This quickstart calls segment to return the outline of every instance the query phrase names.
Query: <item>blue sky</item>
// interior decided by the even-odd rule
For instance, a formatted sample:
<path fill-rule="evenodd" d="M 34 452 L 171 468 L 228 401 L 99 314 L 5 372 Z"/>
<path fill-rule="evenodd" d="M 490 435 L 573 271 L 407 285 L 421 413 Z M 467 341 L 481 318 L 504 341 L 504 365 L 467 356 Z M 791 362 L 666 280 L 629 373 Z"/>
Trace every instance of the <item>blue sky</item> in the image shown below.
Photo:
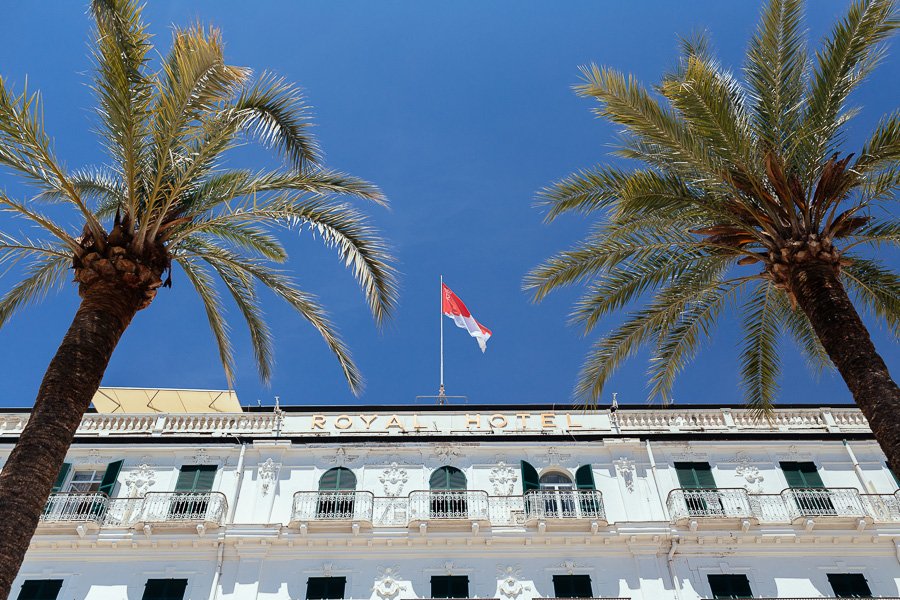
<path fill-rule="evenodd" d="M 289 238 L 290 268 L 304 287 L 322 297 L 351 347 L 368 383 L 360 402 L 369 404 L 412 403 L 416 395 L 435 394 L 438 381 L 439 274 L 494 334 L 485 355 L 463 331 L 445 323 L 446 383 L 450 394 L 468 395 L 470 402 L 569 402 L 575 378 L 591 340 L 565 323 L 578 289 L 556 294 L 539 306 L 531 304 L 520 288 L 526 270 L 582 236 L 590 223 L 569 217 L 547 226 L 532 205 L 536 190 L 576 169 L 606 160 L 615 129 L 591 116 L 591 103 L 572 94 L 579 66 L 593 61 L 633 73 L 645 83 L 654 83 L 675 58 L 676 35 L 707 28 L 724 63 L 737 69 L 761 7 L 758 2 L 562 2 L 500 1 L 489 2 L 343 1 L 266 2 L 153 0 L 144 11 L 161 52 L 168 48 L 170 26 L 202 21 L 222 28 L 230 63 L 275 71 L 302 86 L 314 108 L 316 131 L 330 165 L 379 184 L 392 201 L 392 210 L 371 209 L 374 220 L 392 242 L 402 276 L 402 299 L 394 320 L 378 332 L 351 277 L 332 253 L 304 235 Z M 87 2 L 58 0 L 39 3 L 6 3 L 3 8 L 0 74 L 20 88 L 25 79 L 44 94 L 46 127 L 55 138 L 57 153 L 71 169 L 105 160 L 92 129 Z M 223 388 L 225 381 L 199 301 L 177 273 L 173 286 L 137 317 L 114 355 L 103 384 L 116 386 Z M 355 403 L 334 360 L 312 328 L 277 301 L 267 297 L 265 308 L 276 335 L 277 368 L 270 388 L 258 382 L 245 330 L 233 319 L 238 363 L 236 389 L 243 403 L 270 405 L 275 394 L 288 404 Z M 30 406 L 46 366 L 74 314 L 78 294 L 71 285 L 0 330 L 0 406 Z M 676 403 L 733 403 L 741 401 L 737 370 L 737 327 L 727 315 L 718 332 L 674 387 Z M 849 133 L 849 148 L 855 148 L 882 114 L 896 109 L 900 90 L 900 45 L 895 41 L 887 61 L 854 100 L 866 108 Z M 851 401 L 844 383 L 834 374 L 814 379 L 787 344 L 781 401 L 829 403 Z M 621 402 L 645 402 L 646 354 L 628 362 L 606 389 L 604 403 L 615 390 Z M 816 0 L 807 18 L 811 39 L 819 40 L 849 3 L 843 0 Z M 874 341 L 896 377 L 900 374 L 900 349 L 893 336 L 870 320 Z M 267 162 L 264 151 L 244 151 L 235 159 L 252 168 Z M 0 173 L 0 185 L 14 195 L 27 192 L 6 173 Z"/>

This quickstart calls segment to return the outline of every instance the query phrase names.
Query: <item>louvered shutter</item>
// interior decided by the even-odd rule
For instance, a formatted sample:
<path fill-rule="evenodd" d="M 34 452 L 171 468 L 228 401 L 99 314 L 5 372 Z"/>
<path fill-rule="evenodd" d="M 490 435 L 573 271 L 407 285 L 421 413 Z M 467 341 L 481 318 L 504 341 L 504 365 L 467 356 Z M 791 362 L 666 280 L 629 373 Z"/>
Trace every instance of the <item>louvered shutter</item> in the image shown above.
<path fill-rule="evenodd" d="M 356 478 L 352 471 L 345 468 L 341 467 L 327 470 L 320 479 L 319 486 L 319 491 L 355 490 L 356 486 Z"/>
<path fill-rule="evenodd" d="M 339 600 L 344 597 L 346 578 L 342 577 L 312 577 L 308 578 L 306 600 Z"/>
<path fill-rule="evenodd" d="M 784 461 L 779 464 L 790 488 L 825 488 L 814 462 L 802 462 Z"/>
<path fill-rule="evenodd" d="M 590 576 L 586 575 L 554 575 L 553 580 L 555 597 L 560 598 L 591 598 L 593 595 L 591 584 Z"/>
<path fill-rule="evenodd" d="M 595 483 L 592 469 L 592 465 L 588 464 L 582 466 L 577 469 L 575 474 L 576 484 L 576 488 L 580 490 L 595 490 Z"/>
<path fill-rule="evenodd" d="M 526 493 L 532 490 L 540 489 L 539 477 L 536 469 L 529 463 L 523 460 L 521 463 L 521 472 L 523 489 L 523 493 Z"/>
<path fill-rule="evenodd" d="M 64 580 L 30 580 L 23 583 L 18 596 L 18 600 L 56 600 Z"/>
<path fill-rule="evenodd" d="M 448 489 L 453 490 L 465 490 L 467 487 L 467 481 L 464 473 L 458 469 L 453 469 L 448 472 Z"/>
<path fill-rule="evenodd" d="M 185 465 L 181 467 L 178 479 L 176 483 L 176 492 L 198 492 L 211 491 L 213 486 L 217 469 L 215 465 Z"/>
<path fill-rule="evenodd" d="M 124 461 L 120 460 L 108 464 L 100 485 L 98 491 L 112 497 L 118 477 Z"/>
<path fill-rule="evenodd" d="M 681 489 L 714 489 L 717 487 L 709 464 L 704 462 L 677 462 L 674 464 Z"/>
<path fill-rule="evenodd" d="M 455 467 L 446 466 L 438 469 L 432 474 L 429 481 L 430 489 L 437 490 L 465 490 L 467 486 L 466 478 L 463 472 Z"/>
<path fill-rule="evenodd" d="M 63 463 L 52 488 L 50 493 L 57 493 L 61 491 L 64 484 L 69 473 L 71 469 L 71 463 Z"/>
<path fill-rule="evenodd" d="M 451 598 L 455 599 L 468 598 L 468 576 L 431 576 L 431 598 Z"/>

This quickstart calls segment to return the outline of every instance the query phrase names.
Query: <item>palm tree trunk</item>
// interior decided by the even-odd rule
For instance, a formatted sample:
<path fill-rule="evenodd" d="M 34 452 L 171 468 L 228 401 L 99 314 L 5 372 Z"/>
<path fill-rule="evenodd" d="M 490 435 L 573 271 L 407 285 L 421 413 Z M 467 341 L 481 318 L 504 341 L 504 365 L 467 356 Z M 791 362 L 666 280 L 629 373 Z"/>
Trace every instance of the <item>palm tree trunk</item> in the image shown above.
<path fill-rule="evenodd" d="M 849 388 L 855 401 L 867 419 L 877 441 L 894 469 L 900 468 L 900 389 L 893 380 L 884 361 L 877 352 L 864 325 L 849 298 L 833 267 L 824 263 L 813 262 L 793 269 L 790 285 L 800 307 L 809 319 L 818 337 Z"/>
<path fill-rule="evenodd" d="M 0 600 L 7 600 L 55 480 L 83 416 L 99 386 L 114 349 L 123 333 L 138 310 L 143 296 L 106 282 L 100 282 L 82 289 L 82 300 L 71 325 L 44 375 L 30 418 L 9 458 L 0 472 Z"/>

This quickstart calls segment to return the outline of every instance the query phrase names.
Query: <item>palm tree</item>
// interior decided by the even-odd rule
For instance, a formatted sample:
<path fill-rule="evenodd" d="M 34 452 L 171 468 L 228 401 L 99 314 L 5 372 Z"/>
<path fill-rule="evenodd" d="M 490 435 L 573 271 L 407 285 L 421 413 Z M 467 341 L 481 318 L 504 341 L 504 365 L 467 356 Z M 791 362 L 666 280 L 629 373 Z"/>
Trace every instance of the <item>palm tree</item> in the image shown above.
<path fill-rule="evenodd" d="M 172 285 L 173 262 L 201 298 L 230 385 L 233 377 L 233 359 L 219 286 L 228 292 L 248 326 L 261 378 L 266 381 L 272 372 L 272 336 L 260 309 L 259 285 L 284 300 L 316 328 L 338 360 L 351 390 L 358 393 L 363 382 L 348 350 L 314 296 L 300 289 L 286 273 L 273 267 L 288 257 L 275 232 L 279 230 L 307 231 L 321 238 L 352 271 L 378 324 L 389 316 L 396 303 L 395 273 L 385 244 L 360 211 L 335 196 L 348 196 L 385 204 L 379 189 L 359 179 L 321 167 L 315 140 L 310 135 L 308 110 L 296 86 L 267 73 L 255 78 L 249 69 L 225 64 L 219 30 L 198 26 L 174 31 L 172 48 L 156 73 L 149 66 L 150 38 L 136 0 L 92 0 L 91 11 L 96 24 L 94 88 L 99 98 L 100 129 L 112 166 L 67 172 L 56 158 L 41 121 L 40 96 L 26 92 L 16 94 L 0 79 L 0 165 L 24 177 L 36 189 L 33 198 L 20 201 L 0 192 L 0 207 L 39 231 L 39 239 L 0 233 L 0 262 L 18 265 L 22 276 L 0 300 L 0 327 L 17 311 L 59 286 L 72 270 L 81 300 L 75 317 L 43 379 L 28 423 L 0 474 L 0 598 L 7 597 L 56 476 L 81 419 L 99 385 L 115 346 L 137 312 L 151 304 L 160 288 Z M 222 157 L 246 137 L 260 142 L 283 158 L 283 168 L 257 172 L 222 168 Z M 42 202 L 56 204 L 53 218 L 35 206 Z M 72 221 L 84 227 L 71 231 Z"/>
<path fill-rule="evenodd" d="M 849 97 L 885 56 L 885 41 L 900 25 L 893 0 L 855 1 L 812 59 L 807 51 L 800 0 L 769 0 L 748 49 L 742 81 L 715 61 L 704 35 L 683 40 L 680 60 L 652 91 L 617 71 L 593 65 L 582 69 L 584 79 L 576 93 L 599 101 L 595 112 L 623 129 L 617 156 L 639 162 L 633 170 L 605 164 L 577 172 L 541 191 L 539 203 L 547 210 L 547 222 L 565 213 L 603 216 L 590 234 L 573 248 L 550 257 L 526 276 L 524 286 L 537 302 L 563 285 L 584 284 L 587 290 L 577 302 L 571 320 L 591 333 L 603 318 L 637 301 L 644 304 L 591 346 L 575 390 L 595 402 L 613 371 L 642 346 L 650 349 L 649 385 L 651 397 L 668 400 L 676 375 L 695 354 L 721 314 L 734 307 L 742 319 L 741 377 L 749 405 L 765 415 L 776 398 L 780 371 L 778 346 L 782 332 L 790 335 L 814 367 L 836 366 L 892 464 L 900 466 L 900 391 L 875 348 L 853 304 L 883 320 L 895 336 L 900 332 L 900 278 L 872 252 L 900 241 L 900 221 L 890 211 L 900 180 L 900 111 L 883 118 L 856 156 L 840 153 L 848 122 L 858 111 L 848 104 Z"/>

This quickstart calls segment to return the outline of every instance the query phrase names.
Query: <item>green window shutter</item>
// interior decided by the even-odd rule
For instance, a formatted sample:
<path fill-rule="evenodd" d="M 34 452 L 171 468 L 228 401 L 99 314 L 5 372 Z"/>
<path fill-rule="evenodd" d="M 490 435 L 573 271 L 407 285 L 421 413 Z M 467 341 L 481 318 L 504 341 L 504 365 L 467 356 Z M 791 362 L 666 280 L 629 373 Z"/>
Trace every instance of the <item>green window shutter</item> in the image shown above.
<path fill-rule="evenodd" d="M 843 598 L 871 598 L 872 594 L 865 578 L 862 574 L 854 573 L 852 574 L 828 574 L 827 576 L 835 596 Z"/>
<path fill-rule="evenodd" d="M 346 581 L 346 577 L 309 577 L 307 583 L 307 589 L 306 600 L 341 600 L 344 596 Z"/>
<path fill-rule="evenodd" d="M 49 579 L 47 580 L 30 580 L 23 583 L 17 598 L 19 600 L 56 600 L 59 592 L 62 586 L 63 580 Z"/>
<path fill-rule="evenodd" d="M 110 497 L 112 497 L 117 480 L 123 464 L 123 460 L 119 460 L 108 464 L 100 485 L 98 491 L 105 494 Z"/>
<path fill-rule="evenodd" d="M 523 460 L 521 463 L 521 472 L 523 488 L 523 493 L 526 493 L 532 490 L 540 489 L 539 477 L 536 469 L 529 463 Z"/>
<path fill-rule="evenodd" d="M 464 598 L 468 598 L 468 576 L 431 576 L 431 598 L 451 598 L 455 599 Z"/>
<path fill-rule="evenodd" d="M 749 598 L 753 597 L 748 578 L 746 575 L 714 575 L 710 574 L 708 579 L 713 598 L 718 599 L 722 598 L 726 599 Z"/>
<path fill-rule="evenodd" d="M 50 493 L 57 493 L 61 491 L 67 477 L 71 469 L 71 463 L 63 463 L 52 488 Z"/>
<path fill-rule="evenodd" d="M 705 462 L 676 462 L 674 464 L 681 489 L 715 489 L 717 486 L 712 473 L 711 466 Z"/>
<path fill-rule="evenodd" d="M 211 491 L 213 486 L 217 469 L 216 465 L 185 465 L 181 467 L 178 479 L 176 483 L 176 492 L 198 492 Z"/>
<path fill-rule="evenodd" d="M 554 575 L 553 580 L 555 597 L 560 598 L 589 598 L 593 597 L 593 593 L 591 583 L 590 576 L 586 575 Z"/>
<path fill-rule="evenodd" d="M 595 483 L 592 469 L 592 465 L 588 464 L 582 466 L 577 469 L 575 474 L 576 488 L 582 490 L 595 490 Z"/>
<path fill-rule="evenodd" d="M 825 488 L 814 462 L 805 462 L 783 461 L 779 463 L 790 488 Z"/>
<path fill-rule="evenodd" d="M 320 479 L 319 486 L 319 491 L 355 490 L 356 486 L 356 478 L 352 471 L 346 468 L 340 467 L 327 470 Z"/>
<path fill-rule="evenodd" d="M 149 579 L 146 583 L 142 600 L 183 600 L 187 585 L 187 579 Z"/>

